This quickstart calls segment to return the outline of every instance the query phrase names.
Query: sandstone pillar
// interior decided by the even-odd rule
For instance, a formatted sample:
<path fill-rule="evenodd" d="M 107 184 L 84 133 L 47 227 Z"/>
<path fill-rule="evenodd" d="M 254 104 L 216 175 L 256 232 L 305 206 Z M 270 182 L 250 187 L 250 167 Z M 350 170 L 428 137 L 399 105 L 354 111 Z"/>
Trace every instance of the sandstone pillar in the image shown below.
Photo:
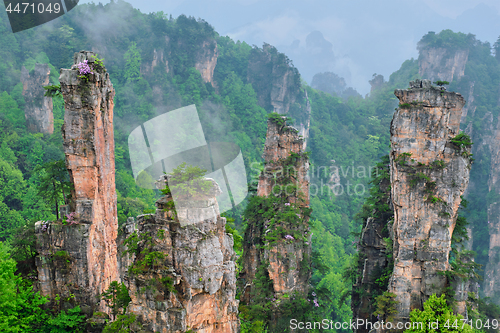
<path fill-rule="evenodd" d="M 129 311 L 136 314 L 151 332 L 180 333 L 190 331 L 204 333 L 239 333 L 238 304 L 236 297 L 236 257 L 233 247 L 233 237 L 225 231 L 226 219 L 220 216 L 218 204 L 215 197 L 222 191 L 215 181 L 208 179 L 213 185 L 207 194 L 190 201 L 190 205 L 184 208 L 188 216 L 198 216 L 198 222 L 182 226 L 178 219 L 172 196 L 168 195 L 158 200 L 156 213 L 138 216 L 136 220 L 129 218 L 119 239 L 119 250 L 120 272 L 122 279 L 127 286 L 132 300 L 129 306 Z M 144 264 L 146 254 L 157 257 L 151 264 Z M 130 250 L 130 241 L 137 240 L 138 248 L 134 251 Z M 159 183 L 158 189 L 164 189 L 167 177 L 163 177 Z"/>
<path fill-rule="evenodd" d="M 42 87 L 49 84 L 49 78 L 50 70 L 48 64 L 40 64 L 36 63 L 33 71 L 30 74 L 27 69 L 22 66 L 21 77 L 21 81 L 23 84 L 23 95 L 25 99 L 25 115 L 27 128 L 31 132 L 52 134 L 54 129 L 53 125 L 53 109 L 52 98 L 44 96 L 46 90 Z"/>
<path fill-rule="evenodd" d="M 72 195 L 72 203 L 69 209 L 73 213 L 72 223 L 57 221 L 52 223 L 38 222 L 36 228 L 40 256 L 37 261 L 41 291 L 49 296 L 74 294 L 78 303 L 87 306 L 92 310 L 110 311 L 95 298 L 104 291 L 112 281 L 119 280 L 117 261 L 116 239 L 117 235 L 117 216 L 115 182 L 113 115 L 113 98 L 115 93 L 106 70 L 93 65 L 93 52 L 82 52 L 75 54 L 75 63 L 71 69 L 62 69 L 60 77 L 61 89 L 65 104 L 65 120 L 63 128 L 64 147 L 66 162 L 74 188 Z M 93 73 L 88 77 L 88 81 L 79 77 L 77 64 L 86 61 L 94 68 Z"/>
<path fill-rule="evenodd" d="M 411 310 L 420 309 L 429 296 L 434 293 L 441 295 L 448 282 L 445 276 L 437 273 L 450 269 L 448 261 L 451 248 L 451 237 L 456 224 L 457 212 L 464 192 L 469 182 L 470 158 L 470 147 L 459 147 L 450 140 L 458 135 L 462 108 L 466 102 L 460 94 L 432 87 L 429 80 L 417 80 L 410 83 L 410 89 L 394 91 L 400 103 L 391 123 L 391 145 L 390 158 L 391 196 L 394 209 L 393 233 L 394 237 L 394 270 L 389 285 L 389 291 L 396 294 L 397 308 L 396 321 L 407 321 Z"/>
<path fill-rule="evenodd" d="M 243 283 L 243 294 L 241 298 L 245 304 L 251 304 L 251 296 L 255 278 L 265 265 L 265 274 L 272 282 L 272 292 L 277 300 L 296 293 L 302 297 L 306 296 L 309 288 L 311 244 L 311 234 L 309 226 L 309 182 L 307 176 L 307 172 L 309 164 L 307 156 L 304 151 L 304 143 L 297 130 L 292 127 L 286 125 L 286 117 L 277 116 L 269 120 L 264 152 L 265 167 L 260 176 L 257 191 L 258 197 L 279 198 L 272 208 L 276 210 L 275 219 L 262 218 L 262 212 L 258 212 L 257 217 L 249 222 L 244 238 L 243 271 L 241 276 Z M 296 221 L 290 222 L 278 217 L 292 209 L 297 209 Z"/>

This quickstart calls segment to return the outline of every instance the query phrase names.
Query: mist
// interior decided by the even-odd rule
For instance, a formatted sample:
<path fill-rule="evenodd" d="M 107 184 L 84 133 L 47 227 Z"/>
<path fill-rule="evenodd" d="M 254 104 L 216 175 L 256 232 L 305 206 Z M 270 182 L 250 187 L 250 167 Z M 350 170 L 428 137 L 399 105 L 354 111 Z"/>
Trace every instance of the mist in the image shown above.
<path fill-rule="evenodd" d="M 370 87 L 369 81 L 374 73 L 381 74 L 387 79 L 405 60 L 418 57 L 416 45 L 423 35 L 430 31 L 438 32 L 445 29 L 451 29 L 456 32 L 470 33 L 475 34 L 477 39 L 494 43 L 500 34 L 500 2 L 493 0 L 446 0 L 437 2 L 429 0 L 339 1 L 311 0 L 270 1 L 256 0 L 174 0 L 166 2 L 155 0 L 146 1 L 130 0 L 131 5 L 145 13 L 162 11 L 175 17 L 181 14 L 203 19 L 212 25 L 219 34 L 229 36 L 235 40 L 244 41 L 250 45 L 262 46 L 264 42 L 271 44 L 290 58 L 298 69 L 305 81 L 310 84 L 314 75 L 319 72 L 332 72 L 344 78 L 348 87 L 352 86 L 363 95 L 369 93 Z"/>

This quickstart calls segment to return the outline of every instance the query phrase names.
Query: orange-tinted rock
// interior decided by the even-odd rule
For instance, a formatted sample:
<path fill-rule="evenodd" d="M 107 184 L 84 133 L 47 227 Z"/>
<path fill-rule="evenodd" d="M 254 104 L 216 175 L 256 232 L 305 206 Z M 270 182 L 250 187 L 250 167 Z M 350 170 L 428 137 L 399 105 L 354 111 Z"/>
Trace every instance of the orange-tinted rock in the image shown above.
<path fill-rule="evenodd" d="M 38 268 L 41 290 L 50 295 L 71 293 L 83 295 L 77 301 L 93 308 L 100 306 L 100 311 L 110 311 L 96 300 L 96 296 L 103 292 L 112 281 L 119 280 L 117 261 L 116 239 L 117 235 L 117 215 L 115 181 L 113 114 L 113 100 L 115 92 L 109 78 L 109 74 L 104 71 L 97 73 L 95 69 L 88 82 L 78 77 L 77 64 L 86 60 L 93 62 L 93 53 L 83 51 L 75 54 L 75 65 L 70 69 L 62 69 L 60 77 L 61 89 L 65 103 L 65 122 L 63 128 L 64 147 L 66 162 L 74 188 L 70 210 L 75 213 L 76 225 L 62 225 L 56 221 L 45 233 L 39 221 L 37 228 L 38 241 L 40 248 L 39 264 Z M 67 251 L 70 263 L 64 274 L 47 259 L 55 251 Z"/>
<path fill-rule="evenodd" d="M 437 273 L 450 269 L 448 261 L 451 248 L 451 236 L 455 227 L 458 209 L 464 192 L 469 182 L 470 161 L 468 155 L 470 148 L 461 148 L 450 142 L 459 132 L 460 119 L 465 101 L 460 94 L 449 92 L 432 87 L 429 80 L 417 80 L 410 83 L 410 89 L 394 91 L 400 102 L 400 107 L 396 110 L 391 125 L 391 150 L 390 154 L 391 196 L 394 212 L 393 238 L 394 236 L 394 270 L 389 285 L 389 291 L 396 294 L 397 306 L 397 321 L 408 321 L 410 310 L 419 309 L 432 293 L 442 294 L 448 282 L 445 276 Z M 442 167 L 437 165 L 435 161 L 443 161 Z"/>
<path fill-rule="evenodd" d="M 195 68 L 201 73 L 202 78 L 205 83 L 210 83 L 214 86 L 213 76 L 214 72 L 216 66 L 219 53 L 217 44 L 214 40 L 204 41 L 201 46 L 196 58 Z"/>
<path fill-rule="evenodd" d="M 33 71 L 30 74 L 23 65 L 21 75 L 21 81 L 23 84 L 23 94 L 25 101 L 25 112 L 26 124 L 29 131 L 43 133 L 52 134 L 54 129 L 53 118 L 53 109 L 52 98 L 44 96 L 46 90 L 42 87 L 49 84 L 49 78 L 50 70 L 48 64 L 40 64 L 36 63 Z"/>

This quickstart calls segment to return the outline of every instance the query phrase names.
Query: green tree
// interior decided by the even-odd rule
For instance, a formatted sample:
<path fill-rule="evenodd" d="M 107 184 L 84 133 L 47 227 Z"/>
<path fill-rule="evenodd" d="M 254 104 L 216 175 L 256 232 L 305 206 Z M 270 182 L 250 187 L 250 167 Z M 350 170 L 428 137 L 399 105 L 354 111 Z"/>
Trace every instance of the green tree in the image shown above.
<path fill-rule="evenodd" d="M 4 60 L 0 62 L 0 91 L 10 90 L 16 83 L 20 81 L 14 68 L 20 49 L 19 41 L 16 38 L 15 34 L 12 34 L 8 23 L 6 22 L 8 18 L 3 12 L 0 21 L 0 57 Z"/>
<path fill-rule="evenodd" d="M 449 82 L 447 81 L 442 81 L 438 80 L 440 81 L 436 81 L 433 83 L 441 87 L 445 85 L 449 85 Z"/>
<path fill-rule="evenodd" d="M 102 333 L 128 333 L 139 332 L 143 326 L 137 322 L 137 318 L 135 314 L 123 314 L 118 316 L 117 320 L 114 321 L 107 324 Z"/>
<path fill-rule="evenodd" d="M 32 274 L 37 275 L 35 260 L 37 254 L 36 247 L 35 224 L 34 222 L 30 222 L 19 227 L 14 231 L 12 239 L 10 242 L 11 250 L 11 256 L 17 263 L 18 272 L 20 272 L 25 277 Z"/>
<path fill-rule="evenodd" d="M 56 206 L 55 207 L 57 220 L 59 218 L 59 204 L 63 201 L 65 205 L 69 203 L 69 197 L 72 185 L 69 179 L 68 172 L 66 168 L 64 160 L 48 162 L 34 169 L 42 174 L 38 190 L 38 194 L 52 205 Z"/>
<path fill-rule="evenodd" d="M 117 281 L 113 281 L 105 292 L 101 294 L 101 299 L 105 301 L 107 306 L 112 309 L 112 313 L 115 318 L 118 313 L 121 308 L 122 310 L 122 316 L 126 312 L 129 302 L 130 304 L 131 299 L 127 288 L 123 282 L 120 285 Z"/>
<path fill-rule="evenodd" d="M 0 112 L 7 120 L 17 128 L 25 128 L 25 118 L 23 112 L 19 108 L 17 102 L 5 91 L 0 94 Z"/>
<path fill-rule="evenodd" d="M 24 220 L 20 212 L 23 210 L 23 197 L 26 192 L 26 183 L 23 178 L 22 174 L 19 170 L 0 158 L 0 241 L 4 241 L 10 238 L 14 230 L 24 224 Z"/>
<path fill-rule="evenodd" d="M 40 307 L 48 302 L 48 298 L 40 295 L 40 292 L 34 292 L 30 282 L 15 274 L 16 270 L 16 262 L 10 256 L 5 244 L 0 241 L 0 332 L 11 333 L 79 333 L 83 332 L 85 317 L 81 313 L 80 306 L 57 313 L 50 310 L 45 310 Z"/>
<path fill-rule="evenodd" d="M 379 317 L 383 317 L 381 318 L 386 321 L 390 321 L 390 322 L 394 320 L 394 315 L 398 313 L 396 309 L 397 301 L 395 300 L 396 294 L 385 291 L 383 294 L 376 297 L 376 301 L 377 309 L 373 314 Z"/>
<path fill-rule="evenodd" d="M 127 51 L 124 56 L 125 62 L 125 69 L 124 76 L 125 80 L 136 80 L 140 78 L 140 74 L 141 56 L 139 51 L 135 42 L 131 42 L 129 47 Z"/>
<path fill-rule="evenodd" d="M 52 29 L 46 38 L 46 43 L 44 43 L 43 48 L 55 68 L 67 68 L 71 66 L 72 60 L 68 55 L 76 51 L 77 37 L 74 29 L 68 25 L 65 24 L 56 29 Z"/>
<path fill-rule="evenodd" d="M 49 318 L 43 327 L 45 327 L 38 332 L 57 333 L 84 333 L 85 316 L 81 314 L 81 310 L 79 306 L 75 307 L 61 312 L 55 316 Z"/>
<path fill-rule="evenodd" d="M 424 304 L 424 309 L 423 311 L 416 309 L 410 313 L 410 319 L 411 323 L 415 323 L 411 328 L 405 331 L 408 333 L 440 332 L 444 333 L 451 332 L 459 332 L 470 333 L 476 331 L 464 321 L 462 321 L 463 316 L 459 315 L 454 315 L 452 309 L 447 305 L 446 298 L 444 294 L 439 297 L 434 293 Z M 438 322 L 439 328 L 437 329 L 431 325 L 436 322 Z M 418 323 L 422 323 L 422 325 L 418 325 Z"/>
<path fill-rule="evenodd" d="M 34 332 L 32 328 L 48 317 L 39 306 L 45 304 L 48 299 L 32 292 L 31 287 L 27 287 L 20 276 L 15 275 L 16 268 L 16 264 L 14 260 L 9 258 L 9 254 L 5 245 L 0 242 L 0 331 L 5 333 L 14 332 Z"/>
<path fill-rule="evenodd" d="M 206 174 L 207 170 L 202 169 L 197 166 L 188 165 L 184 162 L 172 171 L 168 180 L 168 184 L 167 188 L 161 191 L 165 194 L 172 192 L 179 198 L 186 199 L 198 195 L 204 195 L 208 193 L 212 187 L 212 182 L 202 177 Z"/>

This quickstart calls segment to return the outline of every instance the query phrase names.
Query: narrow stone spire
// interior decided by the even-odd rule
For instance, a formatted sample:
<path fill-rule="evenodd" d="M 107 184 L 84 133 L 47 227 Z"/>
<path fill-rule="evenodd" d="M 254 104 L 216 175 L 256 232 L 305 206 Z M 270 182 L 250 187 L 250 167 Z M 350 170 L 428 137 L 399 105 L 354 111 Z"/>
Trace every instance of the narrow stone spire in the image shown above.
<path fill-rule="evenodd" d="M 36 227 L 38 251 L 40 255 L 37 264 L 41 289 L 44 294 L 53 297 L 58 294 L 62 297 L 68 297 L 72 294 L 76 296 L 76 301 L 90 311 L 110 311 L 97 297 L 108 288 L 111 281 L 119 281 L 117 262 L 117 209 L 115 185 L 114 136 L 113 125 L 113 100 L 115 92 L 105 69 L 94 64 L 95 58 L 92 52 L 83 51 L 75 54 L 74 63 L 71 69 L 61 69 L 60 77 L 61 89 L 65 104 L 65 120 L 63 128 L 64 150 L 66 157 L 66 163 L 74 188 L 72 192 L 70 207 L 65 207 L 73 214 L 71 223 L 54 222 L 44 227 L 45 222 L 37 222 Z M 87 60 L 93 73 L 82 79 L 77 66 Z M 65 258 L 61 261 L 47 259 L 55 256 Z"/>
<path fill-rule="evenodd" d="M 441 295 L 448 283 L 447 278 L 438 272 L 450 270 L 449 256 L 453 231 L 455 227 L 461 197 L 469 183 L 470 159 L 470 146 L 453 144 L 452 139 L 458 135 L 461 115 L 465 100 L 460 94 L 443 90 L 432 86 L 430 80 L 416 80 L 410 83 L 410 89 L 394 91 L 400 103 L 393 117 L 391 128 L 390 172 L 391 182 L 391 197 L 394 208 L 393 234 L 394 238 L 394 270 L 389 285 L 389 291 L 396 294 L 397 307 L 396 322 L 409 320 L 409 315 L 412 309 L 421 309 L 424 302 L 434 293 Z M 467 311 L 459 304 L 458 312 Z"/>
<path fill-rule="evenodd" d="M 26 103 L 24 109 L 27 128 L 30 132 L 52 134 L 54 129 L 53 118 L 53 107 L 52 98 L 44 96 L 46 90 L 42 87 L 49 84 L 49 78 L 50 70 L 48 64 L 42 64 L 36 63 L 35 67 L 31 73 L 23 66 L 21 72 L 21 81 L 23 85 L 23 95 Z"/>

